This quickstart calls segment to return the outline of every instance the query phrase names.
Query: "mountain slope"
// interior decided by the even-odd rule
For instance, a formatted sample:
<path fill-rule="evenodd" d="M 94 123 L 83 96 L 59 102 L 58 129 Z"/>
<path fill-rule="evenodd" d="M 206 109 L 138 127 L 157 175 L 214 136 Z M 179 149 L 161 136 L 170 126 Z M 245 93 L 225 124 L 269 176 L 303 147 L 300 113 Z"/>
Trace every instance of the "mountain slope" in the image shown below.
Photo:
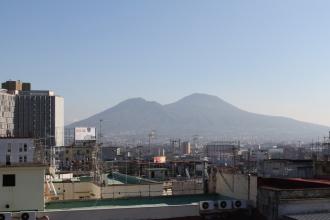
<path fill-rule="evenodd" d="M 73 124 L 69 127 L 80 126 L 98 126 L 99 120 L 103 119 L 102 128 L 102 133 L 106 135 L 138 135 L 145 136 L 152 130 L 156 130 L 158 134 L 165 136 L 190 136 L 196 134 L 213 137 L 228 137 L 226 138 L 239 137 L 260 139 L 275 140 L 298 140 L 311 139 L 327 133 L 328 127 L 299 121 L 283 117 L 269 116 L 251 113 L 240 109 L 224 101 L 217 97 L 203 94 L 193 94 L 182 99 L 174 103 L 166 105 L 161 105 L 156 102 L 150 102 L 140 98 L 130 99 L 120 103 L 114 107 L 106 110 L 89 118 Z"/>

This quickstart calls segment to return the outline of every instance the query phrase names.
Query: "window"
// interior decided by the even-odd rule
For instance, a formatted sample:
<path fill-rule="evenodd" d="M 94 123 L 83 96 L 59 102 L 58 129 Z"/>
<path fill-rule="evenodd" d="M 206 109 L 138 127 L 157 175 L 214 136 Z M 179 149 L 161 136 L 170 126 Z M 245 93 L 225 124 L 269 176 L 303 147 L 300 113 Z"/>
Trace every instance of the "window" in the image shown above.
<path fill-rule="evenodd" d="M 24 156 L 24 162 L 27 162 L 27 156 Z"/>
<path fill-rule="evenodd" d="M 10 165 L 11 163 L 11 156 L 10 155 L 6 155 L 6 165 Z"/>
<path fill-rule="evenodd" d="M 22 163 L 23 161 L 23 157 L 21 156 L 19 156 L 19 163 Z"/>
<path fill-rule="evenodd" d="M 12 187 L 16 185 L 15 183 L 16 181 L 15 174 L 7 174 L 3 175 L 3 187 Z"/>
<path fill-rule="evenodd" d="M 10 153 L 11 153 L 11 143 L 8 143 L 7 152 Z"/>
<path fill-rule="evenodd" d="M 27 144 L 24 144 L 24 152 L 27 152 Z"/>

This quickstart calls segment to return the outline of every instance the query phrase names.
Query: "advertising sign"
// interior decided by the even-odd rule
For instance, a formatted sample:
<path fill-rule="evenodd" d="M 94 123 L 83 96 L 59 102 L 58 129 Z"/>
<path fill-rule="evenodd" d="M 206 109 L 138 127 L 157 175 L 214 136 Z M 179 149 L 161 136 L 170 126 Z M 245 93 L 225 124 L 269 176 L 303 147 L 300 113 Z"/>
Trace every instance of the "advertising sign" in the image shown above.
<path fill-rule="evenodd" d="M 156 156 L 158 157 L 154 157 L 154 163 L 166 163 L 166 157 L 164 156 Z"/>
<path fill-rule="evenodd" d="M 75 141 L 89 141 L 96 140 L 96 131 L 95 127 L 76 127 L 75 130 Z"/>

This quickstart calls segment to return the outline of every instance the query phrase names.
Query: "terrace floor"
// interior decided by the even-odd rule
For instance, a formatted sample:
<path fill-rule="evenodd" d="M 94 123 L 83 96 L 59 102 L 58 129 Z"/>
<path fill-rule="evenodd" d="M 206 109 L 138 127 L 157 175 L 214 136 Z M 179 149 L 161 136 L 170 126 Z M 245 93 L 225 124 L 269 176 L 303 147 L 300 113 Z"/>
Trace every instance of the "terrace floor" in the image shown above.
<path fill-rule="evenodd" d="M 112 199 L 90 200 L 64 201 L 58 201 L 46 203 L 45 210 L 56 210 L 69 209 L 90 208 L 99 208 L 103 206 L 126 207 L 130 206 L 153 205 L 182 205 L 186 204 L 199 203 L 200 201 L 211 200 L 217 200 L 230 199 L 230 198 L 216 194 L 201 194 L 197 195 L 172 196 L 152 197 L 133 198 L 117 199 Z"/>

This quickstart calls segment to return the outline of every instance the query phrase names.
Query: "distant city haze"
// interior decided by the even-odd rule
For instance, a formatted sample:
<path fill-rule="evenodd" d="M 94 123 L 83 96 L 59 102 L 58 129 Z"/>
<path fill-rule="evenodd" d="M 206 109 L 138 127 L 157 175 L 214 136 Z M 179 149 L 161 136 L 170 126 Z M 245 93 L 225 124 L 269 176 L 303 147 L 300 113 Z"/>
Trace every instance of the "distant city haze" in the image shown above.
<path fill-rule="evenodd" d="M 216 0 L 206 1 L 178 0 L 154 1 L 77 1 L 14 1 L 0 1 L 0 77 L 2 82 L 11 79 L 32 83 L 32 89 L 50 89 L 65 98 L 65 110 L 66 124 L 86 118 L 111 107 L 129 98 L 142 97 L 147 100 L 167 104 L 174 102 L 183 97 L 197 92 L 214 95 L 244 110 L 257 113 L 289 117 L 304 121 L 330 126 L 330 94 L 329 90 L 330 74 L 330 16 L 329 12 L 330 1 L 285 0 L 273 1 L 258 0 L 254 1 L 220 1 Z"/>

